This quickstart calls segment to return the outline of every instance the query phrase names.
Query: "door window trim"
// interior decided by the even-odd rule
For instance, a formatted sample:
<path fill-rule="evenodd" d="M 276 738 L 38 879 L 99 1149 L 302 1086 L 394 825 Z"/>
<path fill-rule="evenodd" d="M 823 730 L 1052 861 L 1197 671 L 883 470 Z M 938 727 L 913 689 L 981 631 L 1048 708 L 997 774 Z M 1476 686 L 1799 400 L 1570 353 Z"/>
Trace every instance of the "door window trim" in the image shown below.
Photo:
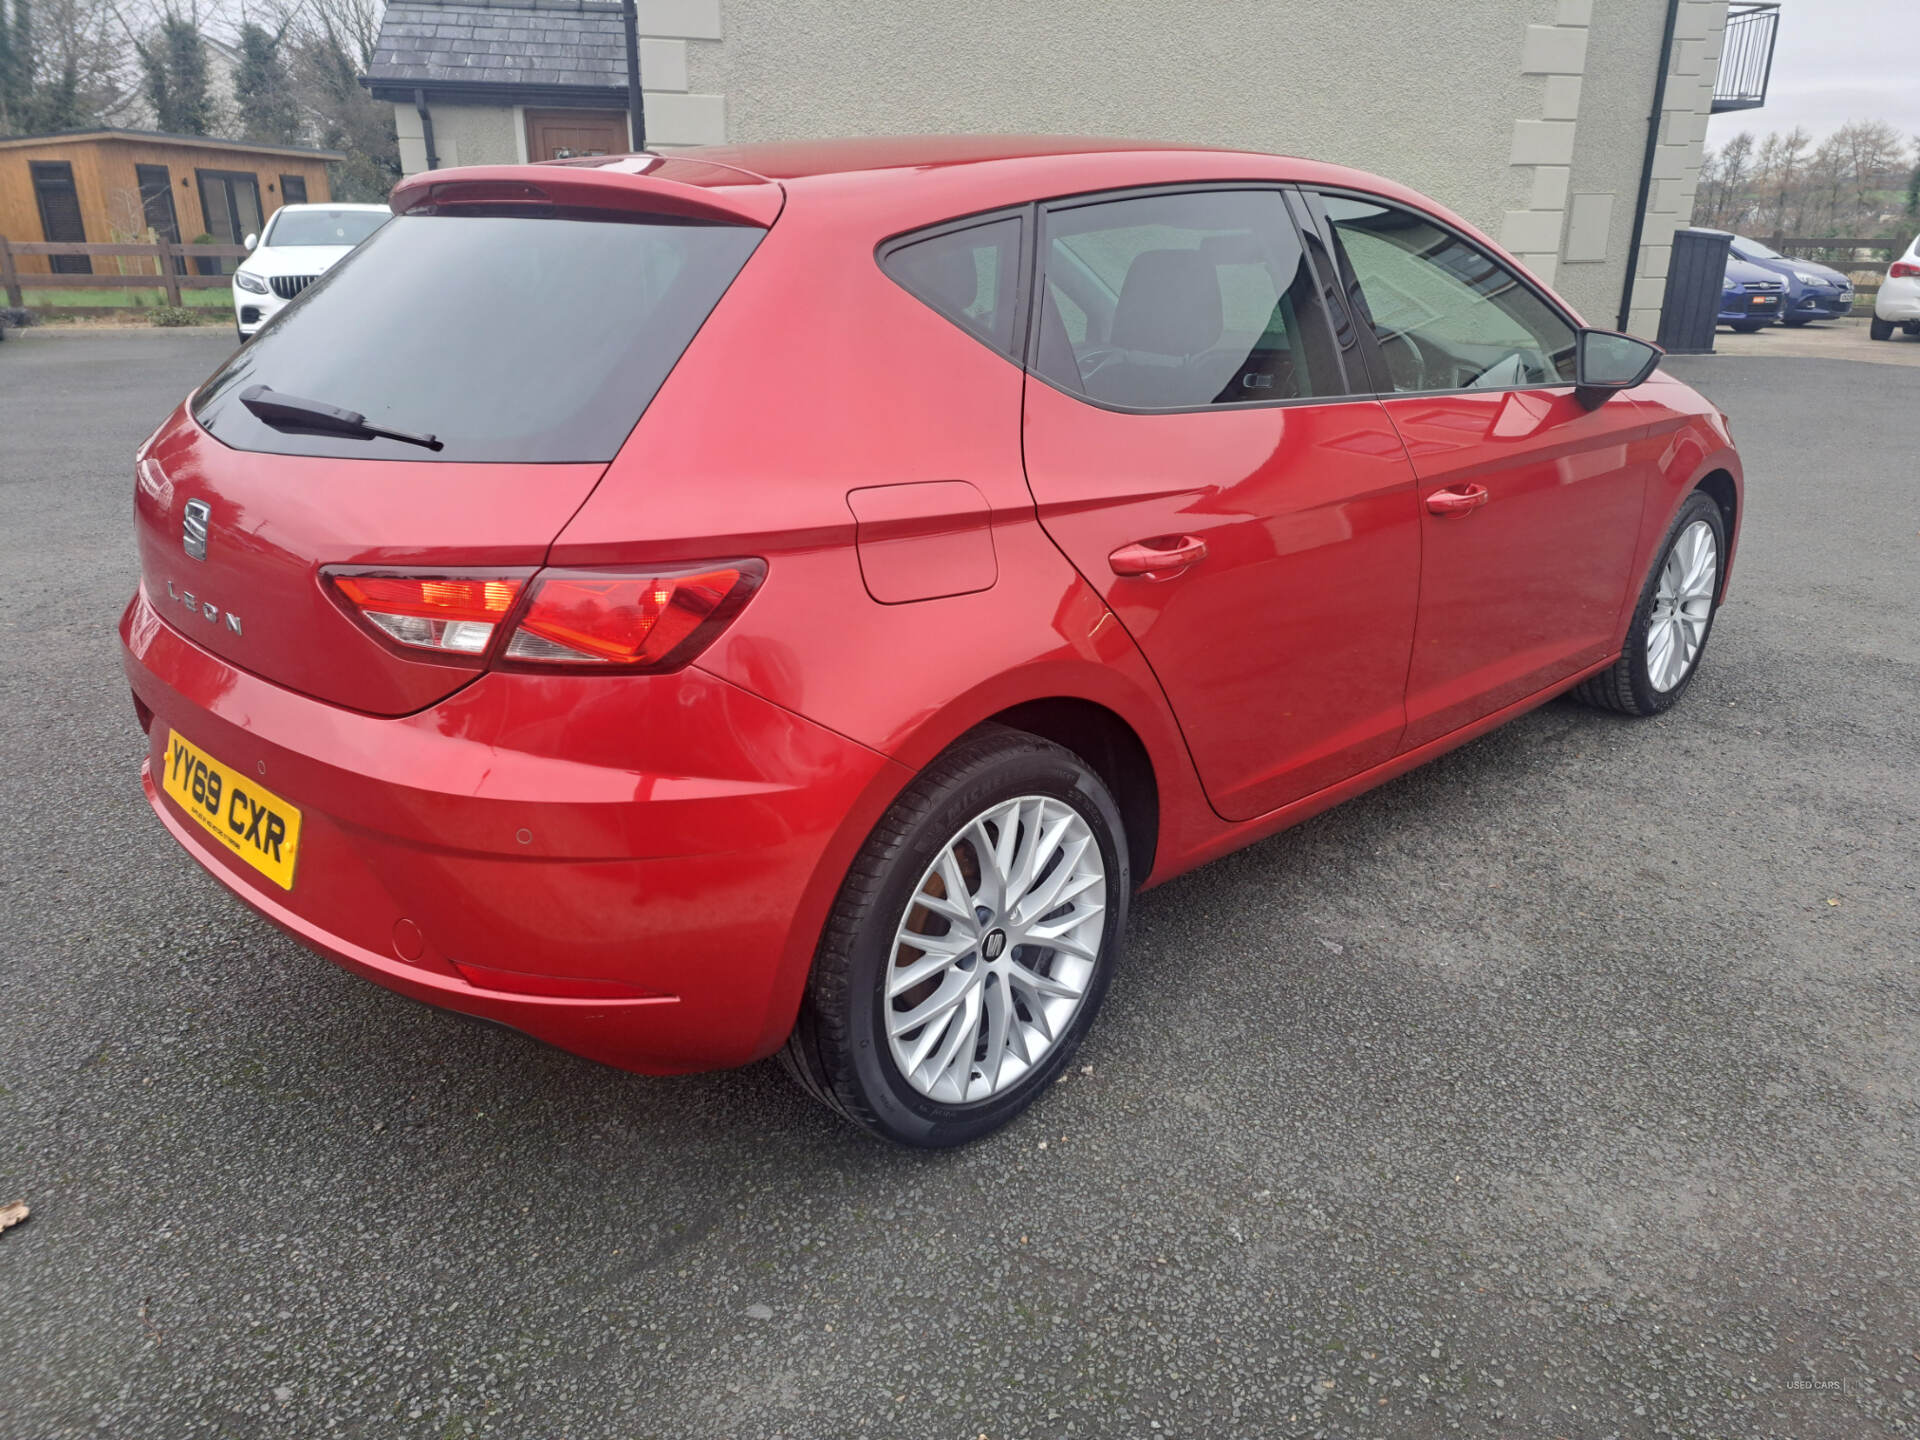
<path fill-rule="evenodd" d="M 1345 257 L 1332 246 L 1310 201 L 1310 195 L 1298 185 L 1289 185 L 1285 194 L 1293 221 L 1302 238 L 1309 265 L 1313 269 L 1323 308 L 1333 323 L 1335 344 L 1345 375 L 1357 371 L 1365 377 L 1369 394 L 1377 394 L 1382 370 L 1376 337 L 1347 302 Z M 1340 339 L 1344 332 L 1352 337 L 1348 342 Z"/>
<path fill-rule="evenodd" d="M 1360 288 L 1334 226 L 1320 200 L 1324 196 L 1340 196 L 1411 213 L 1464 244 L 1488 256 L 1578 334 L 1589 327 L 1577 318 L 1557 296 L 1495 249 L 1487 249 L 1487 243 L 1417 205 L 1353 187 L 1302 183 L 1295 185 L 1338 267 L 1343 292 L 1348 284 Z M 1439 388 L 1405 392 L 1380 383 L 1388 376 L 1383 353 L 1370 325 L 1355 320 L 1375 388 L 1368 398 L 1385 399 L 1562 391 L 1571 394 L 1577 387 L 1574 381 L 1560 381 L 1550 384 Z"/>
<path fill-rule="evenodd" d="M 1243 401 L 1226 404 L 1147 408 L 1116 405 L 1057 385 L 1039 370 L 1039 320 L 1044 308 L 1031 300 L 1040 294 L 1047 237 L 1047 219 L 1052 213 L 1133 199 L 1246 191 L 1273 193 L 1282 199 L 1282 214 L 1292 229 L 1310 266 L 1307 241 L 1285 199 L 1286 192 L 1299 187 L 1292 181 L 1188 181 L 1154 185 L 1142 185 L 1053 197 L 1035 202 L 1036 220 L 1033 228 L 1027 333 L 1021 361 L 1028 377 L 1079 403 L 1111 413 L 1141 415 L 1220 414 L 1246 410 L 1341 404 L 1371 397 L 1367 391 L 1357 390 L 1336 342 L 1333 352 L 1345 393 Z M 1338 333 L 1316 285 L 1315 302 L 1331 334 Z"/>

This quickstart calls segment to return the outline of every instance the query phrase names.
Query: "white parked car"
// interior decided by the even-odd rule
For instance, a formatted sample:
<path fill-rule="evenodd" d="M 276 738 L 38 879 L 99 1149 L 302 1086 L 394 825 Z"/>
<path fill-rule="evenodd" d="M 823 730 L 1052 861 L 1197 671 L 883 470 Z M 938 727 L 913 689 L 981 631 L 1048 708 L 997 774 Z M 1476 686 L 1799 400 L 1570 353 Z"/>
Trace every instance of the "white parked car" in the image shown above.
<path fill-rule="evenodd" d="M 261 236 L 248 235 L 243 242 L 252 253 L 236 268 L 232 281 L 237 331 L 242 341 L 249 338 L 288 302 L 392 217 L 385 205 L 359 204 L 292 204 L 283 206 L 270 217 Z"/>
<path fill-rule="evenodd" d="M 1916 238 L 1903 255 L 1892 263 L 1876 299 L 1874 316 L 1870 323 L 1870 335 L 1873 340 L 1890 340 L 1896 326 L 1902 327 L 1908 335 L 1920 336 L 1920 238 Z"/>

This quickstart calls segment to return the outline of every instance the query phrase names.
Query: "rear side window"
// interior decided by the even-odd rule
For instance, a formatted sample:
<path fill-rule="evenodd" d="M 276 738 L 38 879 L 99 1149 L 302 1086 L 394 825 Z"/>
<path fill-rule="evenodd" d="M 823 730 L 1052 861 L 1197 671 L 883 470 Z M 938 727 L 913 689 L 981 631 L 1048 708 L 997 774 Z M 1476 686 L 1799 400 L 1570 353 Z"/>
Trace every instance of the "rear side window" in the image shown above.
<path fill-rule="evenodd" d="M 236 449 L 284 454 L 417 460 L 582 462 L 610 460 L 765 232 L 748 226 L 491 214 L 395 217 L 310 287 L 200 388 L 193 414 L 217 438 Z M 268 426 L 239 403 L 238 394 L 254 385 L 364 414 L 374 426 L 437 436 L 446 447 L 437 453 L 391 440 L 293 432 Z"/>
<path fill-rule="evenodd" d="M 884 272 L 911 294 L 1004 355 L 1014 356 L 1016 319 L 1019 307 L 1017 279 L 1021 240 L 1021 221 L 1011 217 L 941 233 L 888 248 L 879 259 Z"/>
<path fill-rule="evenodd" d="M 1062 208 L 1048 214 L 1043 247 L 1044 281 L 1039 299 L 1040 340 L 1034 369 L 1051 384 L 1102 404 L 1123 409 L 1189 409 L 1339 395 L 1345 386 L 1299 238 L 1278 191 L 1239 190 L 1145 196 Z"/>

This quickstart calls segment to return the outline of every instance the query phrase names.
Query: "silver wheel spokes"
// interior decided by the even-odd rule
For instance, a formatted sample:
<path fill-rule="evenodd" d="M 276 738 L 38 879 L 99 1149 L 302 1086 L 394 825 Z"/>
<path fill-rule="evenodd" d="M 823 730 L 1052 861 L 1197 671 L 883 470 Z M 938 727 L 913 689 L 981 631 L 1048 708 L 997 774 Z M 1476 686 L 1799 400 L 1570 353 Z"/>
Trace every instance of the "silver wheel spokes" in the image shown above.
<path fill-rule="evenodd" d="M 1650 682 L 1661 693 L 1671 690 L 1685 678 L 1696 660 L 1707 631 L 1718 580 L 1717 546 L 1710 524 L 1699 519 L 1682 530 L 1667 555 L 1659 577 L 1647 633 L 1647 663 Z"/>
<path fill-rule="evenodd" d="M 946 1104 L 986 1099 L 1014 1084 L 1049 1052 L 1076 1012 L 1094 975 L 1104 923 L 1106 878 L 1098 844 L 1086 820 L 1068 804 L 1052 797 L 1024 796 L 995 805 L 968 823 L 927 867 L 896 933 L 884 980 L 883 1010 L 890 1052 L 903 1077 L 920 1093 Z"/>

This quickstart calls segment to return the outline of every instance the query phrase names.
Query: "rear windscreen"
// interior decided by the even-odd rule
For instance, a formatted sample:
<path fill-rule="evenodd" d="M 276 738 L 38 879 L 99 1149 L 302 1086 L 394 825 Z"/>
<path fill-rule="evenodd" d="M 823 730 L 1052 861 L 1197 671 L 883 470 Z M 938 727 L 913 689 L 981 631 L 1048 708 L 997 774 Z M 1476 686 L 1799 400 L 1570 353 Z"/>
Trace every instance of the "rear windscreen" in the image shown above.
<path fill-rule="evenodd" d="M 402 216 L 386 224 L 286 308 L 199 389 L 192 413 L 215 438 L 236 449 L 283 454 L 417 460 L 583 462 L 610 460 L 764 233 L 760 228 L 672 221 L 494 215 Z M 254 385 L 363 414 L 371 425 L 437 437 L 445 447 L 436 452 L 392 440 L 290 432 L 266 425 L 239 402 L 239 393 Z"/>

